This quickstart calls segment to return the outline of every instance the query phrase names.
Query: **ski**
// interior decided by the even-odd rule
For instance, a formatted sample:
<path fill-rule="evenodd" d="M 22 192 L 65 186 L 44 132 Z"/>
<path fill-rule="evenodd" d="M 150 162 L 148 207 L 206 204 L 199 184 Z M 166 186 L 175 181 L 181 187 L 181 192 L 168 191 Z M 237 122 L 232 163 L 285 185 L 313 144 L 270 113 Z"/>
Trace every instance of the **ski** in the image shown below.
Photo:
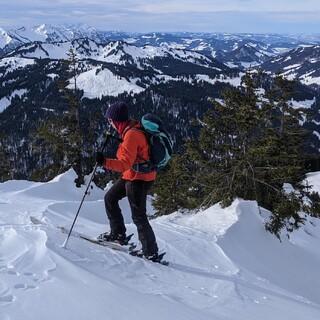
<path fill-rule="evenodd" d="M 132 242 L 130 242 L 131 238 L 132 238 L 133 234 L 129 235 L 126 239 L 126 242 L 128 242 L 128 245 L 122 245 L 116 242 L 112 242 L 100 241 L 95 238 L 89 236 L 75 231 L 73 231 L 71 235 L 71 236 L 79 238 L 89 242 L 95 244 L 109 248 L 113 250 L 124 252 L 131 255 L 136 257 L 141 258 L 146 261 L 157 263 L 167 266 L 169 265 L 169 261 L 162 260 L 164 256 L 166 253 L 164 252 L 160 254 L 159 255 L 156 260 L 153 260 L 147 259 L 142 255 L 144 254 L 140 254 L 141 250 L 135 250 L 136 246 L 137 245 Z M 68 234 L 70 230 L 66 228 L 61 226 L 58 226 L 58 230 L 59 228 L 63 233 Z"/>
<path fill-rule="evenodd" d="M 131 237 L 132 239 L 133 234 L 129 235 L 126 239 L 127 245 L 120 245 L 122 244 L 116 242 L 112 242 L 102 241 L 84 234 L 74 231 L 73 231 L 71 235 L 71 236 L 79 238 L 98 245 L 110 248 L 114 250 L 125 252 L 129 253 L 130 250 L 134 250 L 136 246 L 134 243 L 130 242 Z M 58 230 L 59 229 L 64 233 L 68 234 L 70 230 L 66 228 L 61 226 L 58 226 Z"/>
<path fill-rule="evenodd" d="M 117 251 L 124 252 L 138 258 L 141 258 L 146 261 L 157 263 L 167 266 L 170 265 L 168 261 L 162 260 L 166 252 L 160 253 L 157 258 L 158 259 L 153 260 L 147 259 L 142 254 L 141 250 L 136 250 L 136 244 L 130 241 L 133 235 L 131 234 L 127 236 L 125 241 L 128 245 L 122 245 L 116 242 L 108 242 L 99 240 L 96 238 L 91 237 L 85 234 L 77 232 L 78 231 L 73 231 L 71 236 L 82 239 L 91 243 L 109 248 Z M 48 226 L 48 225 L 34 216 L 30 216 L 30 219 L 33 225 L 43 225 Z M 65 227 L 61 226 L 57 226 L 57 229 L 63 233 L 68 234 L 69 233 L 69 229 Z"/>

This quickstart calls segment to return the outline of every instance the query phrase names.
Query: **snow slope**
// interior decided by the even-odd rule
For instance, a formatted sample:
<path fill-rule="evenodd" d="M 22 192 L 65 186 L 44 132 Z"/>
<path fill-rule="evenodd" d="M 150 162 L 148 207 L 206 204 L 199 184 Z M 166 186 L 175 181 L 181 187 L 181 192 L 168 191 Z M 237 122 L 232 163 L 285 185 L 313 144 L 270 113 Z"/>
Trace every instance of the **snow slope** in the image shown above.
<path fill-rule="evenodd" d="M 3 75 L 0 70 L 0 76 L 4 76 L 10 72 L 14 71 L 17 69 L 22 69 L 29 65 L 35 64 L 33 59 L 21 58 L 17 58 L 11 57 L 9 58 L 2 58 L 0 61 L 0 68 L 5 68 L 5 72 Z"/>
<path fill-rule="evenodd" d="M 0 48 L 4 48 L 7 45 L 12 41 L 12 38 L 10 36 L 4 29 L 0 28 Z"/>
<path fill-rule="evenodd" d="M 107 69 L 101 70 L 98 67 L 82 73 L 77 77 L 77 84 L 79 89 L 84 91 L 84 97 L 93 98 L 100 98 L 103 96 L 117 96 L 122 93 L 126 92 L 131 93 L 139 93 L 145 90 L 141 87 L 130 81 L 122 77 L 115 75 L 111 71 Z M 69 85 L 72 87 L 72 84 Z"/>
<path fill-rule="evenodd" d="M 14 96 L 18 96 L 20 97 L 28 91 L 25 89 L 21 89 L 19 90 L 14 90 L 14 91 L 10 96 L 6 97 L 4 97 L 0 98 L 0 113 L 2 113 L 6 108 L 10 106 L 12 98 L 16 97 Z"/>
<path fill-rule="evenodd" d="M 0 320 L 35 320 L 39 319 L 58 320 L 74 319 L 81 320 L 95 319 L 144 320 L 219 320 L 294 319 L 315 320 L 320 318 L 320 280 L 318 274 L 320 263 L 319 240 L 320 222 L 314 219 L 289 239 L 284 239 L 282 243 L 264 231 L 263 220 L 254 202 L 236 200 L 230 208 L 222 209 L 217 205 L 195 215 L 178 213 L 151 220 L 158 239 L 159 247 L 167 252 L 167 258 L 171 263 L 169 267 L 155 264 L 72 237 L 66 250 L 61 247 L 66 235 L 59 232 L 55 226 L 70 226 L 85 188 L 77 189 L 73 186 L 74 172 L 69 171 L 48 183 L 36 183 L 25 181 L 10 181 L 0 185 Z M 104 192 L 94 187 L 87 198 L 75 229 L 93 236 L 106 230 L 106 219 L 103 203 Z M 125 216 L 128 232 L 134 232 L 137 241 L 136 230 L 131 221 L 127 199 L 120 202 Z M 320 172 L 309 176 L 315 185 L 320 185 Z M 152 207 L 148 201 L 148 211 L 152 214 Z M 43 222 L 35 225 L 36 220 L 32 216 Z"/>

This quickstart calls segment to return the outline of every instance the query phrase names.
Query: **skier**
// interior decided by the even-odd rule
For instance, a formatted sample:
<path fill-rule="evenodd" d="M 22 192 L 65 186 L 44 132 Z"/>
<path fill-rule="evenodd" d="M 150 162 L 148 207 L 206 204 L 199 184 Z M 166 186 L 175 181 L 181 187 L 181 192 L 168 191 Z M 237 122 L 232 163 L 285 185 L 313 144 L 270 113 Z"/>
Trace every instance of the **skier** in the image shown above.
<path fill-rule="evenodd" d="M 149 160 L 149 147 L 147 139 L 144 132 L 138 128 L 141 128 L 139 122 L 128 118 L 128 106 L 122 102 L 118 102 L 109 106 L 106 115 L 107 120 L 123 139 L 117 150 L 116 159 L 105 158 L 101 152 L 97 152 L 96 159 L 98 165 L 103 166 L 109 170 L 122 173 L 122 175 L 105 195 L 105 206 L 110 225 L 110 232 L 101 234 L 98 239 L 105 241 L 115 241 L 125 245 L 126 235 L 126 230 L 122 214 L 118 202 L 127 195 L 130 206 L 133 220 L 137 228 L 139 239 L 142 245 L 142 254 L 149 260 L 156 261 L 158 257 L 158 250 L 155 235 L 149 222 L 146 212 L 146 205 L 147 193 L 156 178 L 156 171 L 152 171 L 147 173 L 141 173 L 133 170 L 133 166 L 137 164 Z"/>

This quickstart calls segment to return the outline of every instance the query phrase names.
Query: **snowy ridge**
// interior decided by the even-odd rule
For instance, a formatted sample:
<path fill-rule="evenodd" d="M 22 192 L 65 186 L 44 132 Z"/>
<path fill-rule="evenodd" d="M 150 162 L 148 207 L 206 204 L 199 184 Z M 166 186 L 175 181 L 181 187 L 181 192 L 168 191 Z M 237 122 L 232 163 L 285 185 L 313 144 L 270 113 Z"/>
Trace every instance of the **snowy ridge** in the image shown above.
<path fill-rule="evenodd" d="M 13 48 L 24 44 L 34 42 L 34 41 L 47 42 L 70 41 L 77 38 L 86 37 L 96 38 L 99 39 L 96 29 L 87 25 L 60 25 L 43 24 L 32 27 L 27 27 L 23 26 L 6 30 L 0 28 L 0 49 L 9 46 Z"/>
<path fill-rule="evenodd" d="M 262 68 L 268 71 L 275 72 L 273 73 L 279 72 L 287 78 L 291 80 L 296 79 L 302 83 L 306 85 L 320 85 L 320 45 L 300 45 L 299 47 L 292 50 L 283 54 L 278 57 L 274 58 L 262 65 Z"/>
<path fill-rule="evenodd" d="M 166 33 L 148 33 L 144 34 L 117 32 L 98 30 L 87 25 L 57 25 L 43 24 L 32 27 L 21 27 L 13 29 L 0 31 L 0 56 L 2 50 L 6 53 L 22 45 L 37 42 L 44 42 L 48 43 L 72 41 L 83 38 L 87 39 L 91 39 L 97 43 L 104 44 L 113 41 L 118 41 L 133 44 L 141 48 L 149 46 L 174 50 L 185 50 L 204 55 L 208 57 L 216 58 L 221 62 L 226 64 L 235 63 L 238 67 L 245 68 L 250 65 L 258 65 L 266 61 L 269 57 L 273 57 L 297 47 L 298 45 L 305 46 L 316 43 L 320 41 L 319 37 L 301 36 L 292 36 L 269 34 L 264 35 L 256 34 L 234 34 L 212 33 L 190 33 L 186 32 Z"/>
<path fill-rule="evenodd" d="M 196 52 L 169 48 L 164 46 L 160 47 L 149 46 L 139 47 L 120 41 L 112 41 L 105 44 L 100 44 L 88 39 L 78 39 L 72 41 L 51 43 L 35 42 L 23 45 L 9 53 L 5 58 L 0 59 L 0 74 L 7 75 L 8 73 L 38 62 L 44 58 L 49 70 L 48 76 L 53 82 L 57 76 L 50 76 L 56 74 L 52 68 L 62 60 L 68 59 L 68 52 L 72 47 L 76 53 L 81 70 L 77 80 L 78 88 L 84 91 L 84 97 L 91 98 L 100 98 L 104 96 L 117 96 L 123 93 L 135 94 L 143 91 L 151 85 L 161 83 L 162 79 L 167 80 L 188 81 L 197 72 L 202 72 L 218 78 L 221 74 L 228 74 L 232 71 L 226 66 L 211 58 Z M 2 100 L 2 110 L 9 105 L 8 100 Z"/>
<path fill-rule="evenodd" d="M 254 202 L 236 200 L 230 208 L 222 209 L 217 205 L 196 215 L 176 213 L 151 220 L 160 248 L 168 253 L 166 257 L 171 263 L 169 267 L 153 264 L 125 254 L 94 245 L 77 238 L 71 238 L 67 250 L 60 247 L 66 237 L 54 226 L 70 226 L 84 189 L 77 189 L 73 186 L 74 172 L 70 170 L 48 183 L 36 183 L 24 181 L 9 181 L 0 185 L 0 319 L 12 320 L 23 319 L 29 320 L 40 319 L 56 320 L 102 318 L 107 314 L 110 319 L 128 320 L 128 312 L 132 320 L 205 320 L 212 319 L 219 320 L 294 319 L 314 320 L 320 317 L 320 302 L 318 268 L 320 262 L 319 247 L 319 221 L 315 219 L 309 222 L 289 240 L 285 238 L 282 243 L 264 230 L 263 218 L 269 214 L 264 211 L 261 217 Z M 94 188 L 88 197 L 75 228 L 80 232 L 93 236 L 106 230 L 106 219 L 103 203 L 104 191 Z M 120 204 L 124 213 L 128 231 L 136 233 L 133 240 L 137 241 L 136 230 L 131 220 L 127 200 L 123 199 Z M 316 182 L 315 189 L 317 191 L 320 173 L 309 175 L 310 182 Z M 148 201 L 148 211 L 152 213 L 152 207 Z"/>
<path fill-rule="evenodd" d="M 0 48 L 4 48 L 7 45 L 12 41 L 12 38 L 10 36 L 4 29 L 0 28 Z"/>
<path fill-rule="evenodd" d="M 158 47 L 150 46 L 140 47 L 121 41 L 112 41 L 105 45 L 99 44 L 92 40 L 86 39 L 78 39 L 73 41 L 49 43 L 35 42 L 20 47 L 9 54 L 16 57 L 32 58 L 41 59 L 45 58 L 54 59 L 67 59 L 67 54 L 71 47 L 76 51 L 78 58 L 83 59 L 91 58 L 97 61 L 119 64 L 135 64 L 141 69 L 143 69 L 143 64 L 146 59 L 150 60 L 163 57 L 171 57 L 179 60 L 196 64 L 207 67 L 211 67 L 212 60 L 204 55 L 195 52 L 178 49 L 174 49 L 166 47 Z M 220 72 L 222 70 L 217 68 Z"/>

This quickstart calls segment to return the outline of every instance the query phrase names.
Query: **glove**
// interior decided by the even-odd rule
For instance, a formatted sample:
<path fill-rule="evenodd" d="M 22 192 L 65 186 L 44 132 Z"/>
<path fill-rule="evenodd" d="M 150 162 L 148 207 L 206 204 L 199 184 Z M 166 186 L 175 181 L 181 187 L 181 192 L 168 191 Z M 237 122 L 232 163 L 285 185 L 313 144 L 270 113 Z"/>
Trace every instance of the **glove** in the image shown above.
<path fill-rule="evenodd" d="M 96 162 L 99 166 L 103 166 L 105 158 L 102 152 L 97 152 L 96 157 Z"/>

